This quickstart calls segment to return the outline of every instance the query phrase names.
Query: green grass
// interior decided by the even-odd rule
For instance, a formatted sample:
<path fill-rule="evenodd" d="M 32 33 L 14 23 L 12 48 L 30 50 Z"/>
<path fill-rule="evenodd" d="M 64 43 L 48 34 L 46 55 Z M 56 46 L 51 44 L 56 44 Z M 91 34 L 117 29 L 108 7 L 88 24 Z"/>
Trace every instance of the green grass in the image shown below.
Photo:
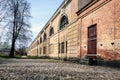
<path fill-rule="evenodd" d="M 0 59 L 9 59 L 12 58 L 7 55 L 1 54 L 0 54 Z M 21 56 L 17 55 L 16 54 L 14 58 L 18 59 L 23 58 Z"/>
<path fill-rule="evenodd" d="M 13 58 L 17 59 L 50 59 L 50 57 L 48 56 L 29 56 L 23 57 L 20 55 L 15 55 L 16 56 Z M 9 55 L 0 54 L 0 59 L 10 59 L 12 57 L 7 56 Z"/>
<path fill-rule="evenodd" d="M 27 56 L 26 59 L 50 59 L 50 57 L 48 56 Z"/>
<path fill-rule="evenodd" d="M 0 59 L 9 59 L 10 57 L 6 55 L 0 54 Z"/>

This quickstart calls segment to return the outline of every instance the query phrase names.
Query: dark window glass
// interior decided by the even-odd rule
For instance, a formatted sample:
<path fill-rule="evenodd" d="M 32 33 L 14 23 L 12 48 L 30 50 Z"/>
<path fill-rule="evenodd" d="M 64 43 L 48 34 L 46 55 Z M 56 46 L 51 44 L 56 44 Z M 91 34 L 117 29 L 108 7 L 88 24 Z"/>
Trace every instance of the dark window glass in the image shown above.
<path fill-rule="evenodd" d="M 58 49 L 59 47 L 58 53 L 60 53 L 60 44 L 59 42 Z"/>
<path fill-rule="evenodd" d="M 62 42 L 61 45 L 61 53 L 64 53 L 64 42 Z"/>
<path fill-rule="evenodd" d="M 64 15 L 61 19 L 60 24 L 60 30 L 64 28 L 67 23 L 68 25 L 68 18 L 65 16 Z"/>
<path fill-rule="evenodd" d="M 46 33 L 44 33 L 44 38 L 43 36 L 45 42 L 46 38 Z"/>
<path fill-rule="evenodd" d="M 42 38 L 40 38 L 40 43 L 42 43 Z"/>
<path fill-rule="evenodd" d="M 50 28 L 49 36 L 52 36 L 54 33 L 54 29 L 52 28 L 54 27 Z"/>
<path fill-rule="evenodd" d="M 80 10 L 85 7 L 85 6 L 95 0 L 79 0 L 78 7 L 79 5 L 79 10 Z"/>

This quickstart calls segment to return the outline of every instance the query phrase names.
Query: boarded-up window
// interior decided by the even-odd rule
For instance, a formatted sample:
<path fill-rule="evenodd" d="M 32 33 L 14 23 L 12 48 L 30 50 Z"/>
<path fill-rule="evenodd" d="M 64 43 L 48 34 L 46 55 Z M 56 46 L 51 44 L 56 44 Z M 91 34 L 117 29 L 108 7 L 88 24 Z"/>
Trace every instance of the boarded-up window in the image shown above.
<path fill-rule="evenodd" d="M 43 50 L 43 54 L 46 54 L 46 47 L 44 47 Z"/>
<path fill-rule="evenodd" d="M 40 49 L 40 55 L 41 53 L 41 47 Z"/>

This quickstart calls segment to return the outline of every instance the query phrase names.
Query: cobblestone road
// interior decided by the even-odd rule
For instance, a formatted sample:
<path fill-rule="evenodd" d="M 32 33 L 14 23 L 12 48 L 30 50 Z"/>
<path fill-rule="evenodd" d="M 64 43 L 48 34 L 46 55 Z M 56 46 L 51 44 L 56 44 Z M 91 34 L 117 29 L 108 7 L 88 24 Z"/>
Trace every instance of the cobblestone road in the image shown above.
<path fill-rule="evenodd" d="M 34 60 L 30 59 L 10 59 L 6 60 L 0 60 L 0 80 L 120 80 L 120 70 L 118 69 L 114 69 L 105 67 L 95 66 L 82 65 L 73 63 L 69 63 L 60 61 L 50 60 L 42 60 L 38 59 Z"/>

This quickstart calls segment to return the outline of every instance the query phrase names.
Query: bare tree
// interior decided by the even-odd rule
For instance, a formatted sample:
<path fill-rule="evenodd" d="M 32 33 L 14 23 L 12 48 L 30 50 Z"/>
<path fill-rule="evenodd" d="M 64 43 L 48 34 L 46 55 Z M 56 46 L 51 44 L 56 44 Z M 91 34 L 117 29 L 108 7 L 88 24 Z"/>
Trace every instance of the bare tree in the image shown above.
<path fill-rule="evenodd" d="M 6 11 L 5 10 L 6 6 L 5 2 L 7 1 L 4 0 L 0 0 L 0 21 L 1 23 L 3 19 L 4 19 Z"/>
<path fill-rule="evenodd" d="M 4 0 L 6 4 L 3 6 L 7 6 L 4 8 L 5 14 L 5 16 L 4 21 L 6 25 L 5 26 L 7 29 L 7 38 L 10 38 L 7 40 L 11 40 L 11 50 L 9 55 L 10 57 L 14 57 L 15 45 L 18 43 L 26 44 L 28 40 L 30 40 L 31 31 L 30 30 L 31 26 L 30 25 L 29 20 L 31 16 L 30 15 L 30 4 L 26 1 L 28 0 Z"/>

